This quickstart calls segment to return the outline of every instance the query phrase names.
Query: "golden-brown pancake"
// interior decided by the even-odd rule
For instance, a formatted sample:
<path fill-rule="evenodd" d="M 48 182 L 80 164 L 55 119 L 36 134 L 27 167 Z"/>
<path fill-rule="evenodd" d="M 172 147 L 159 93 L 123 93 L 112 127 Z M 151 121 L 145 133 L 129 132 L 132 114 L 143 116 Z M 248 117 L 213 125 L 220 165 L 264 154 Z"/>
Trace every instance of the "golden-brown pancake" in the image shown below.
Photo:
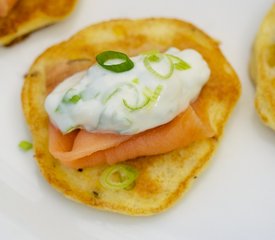
<path fill-rule="evenodd" d="M 149 215 L 158 213 L 168 208 L 187 191 L 189 187 L 208 163 L 217 146 L 222 135 L 225 124 L 240 95 L 240 82 L 235 72 L 222 54 L 216 41 L 208 36 L 192 24 L 175 19 L 157 18 L 133 20 L 124 19 L 105 22 L 90 26 L 78 33 L 68 40 L 52 47 L 45 51 L 32 65 L 25 79 L 22 95 L 23 107 L 26 119 L 32 133 L 35 151 L 35 157 L 42 173 L 49 183 L 67 197 L 96 208 L 132 215 Z M 63 64 L 79 64 L 78 71 L 88 68 L 95 60 L 96 55 L 105 50 L 111 50 L 120 51 L 132 56 L 148 50 L 157 49 L 163 51 L 173 46 L 181 49 L 192 48 L 200 52 L 208 63 L 211 70 L 211 77 L 201 92 L 199 104 L 208 116 L 212 127 L 216 133 L 215 137 L 196 142 L 187 147 L 165 154 L 149 157 L 144 157 L 125 162 L 135 167 L 139 172 L 135 187 L 129 190 L 112 190 L 102 187 L 99 181 L 99 177 L 106 166 L 88 168 L 78 171 L 63 166 L 55 159 L 51 155 L 48 150 L 48 126 L 49 120 L 44 108 L 44 101 L 51 84 L 48 80 L 52 71 L 47 71 Z M 68 71 L 63 73 L 63 78 L 72 74 L 72 72 Z"/>
<path fill-rule="evenodd" d="M 251 76 L 256 85 L 256 90 L 255 105 L 257 112 L 261 119 L 266 125 L 275 130 L 275 3 L 265 17 L 261 25 L 256 37 L 251 58 L 250 66 L 250 70 Z"/>
<path fill-rule="evenodd" d="M 60 21 L 69 15 L 75 7 L 77 0 L 18 0 L 15 6 L 14 6 L 6 17 L 0 17 L 0 45 L 8 45 L 21 39 L 31 32 L 38 29 L 52 24 Z"/>

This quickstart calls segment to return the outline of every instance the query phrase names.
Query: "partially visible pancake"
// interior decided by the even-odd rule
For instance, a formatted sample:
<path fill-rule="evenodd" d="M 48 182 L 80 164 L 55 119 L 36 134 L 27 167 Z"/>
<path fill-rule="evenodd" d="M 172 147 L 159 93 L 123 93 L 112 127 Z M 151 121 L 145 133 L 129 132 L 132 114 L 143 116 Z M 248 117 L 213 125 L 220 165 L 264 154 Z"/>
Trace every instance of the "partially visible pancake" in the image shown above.
<path fill-rule="evenodd" d="M 0 0 L 0 18 L 2 17 L 6 17 L 8 14 L 12 9 L 14 7 L 18 0 Z"/>
<path fill-rule="evenodd" d="M 31 32 L 38 29 L 52 24 L 62 20 L 70 14 L 74 8 L 74 7 L 78 0 L 19 0 L 6 17 L 0 18 L 0 45 L 8 45 L 17 40 L 22 38 Z"/>
<path fill-rule="evenodd" d="M 25 79 L 22 95 L 24 113 L 32 133 L 36 158 L 41 171 L 49 183 L 55 188 L 69 198 L 97 208 L 132 215 L 149 215 L 158 213 L 168 208 L 186 191 L 206 165 L 217 147 L 226 122 L 240 95 L 240 82 L 235 72 L 220 51 L 217 42 L 190 23 L 173 19 L 158 18 L 154 19 L 128 20 L 124 19 L 105 22 L 93 25 L 81 31 L 68 40 L 50 48 L 37 59 L 31 67 Z M 208 63 L 211 70 L 211 75 L 210 79 L 201 92 L 199 103 L 204 114 L 208 115 L 211 126 L 216 133 L 215 137 L 196 142 L 187 147 L 165 154 L 149 157 L 144 157 L 124 162 L 133 166 L 140 172 L 135 187 L 129 190 L 110 190 L 100 186 L 99 177 L 106 165 L 78 170 L 70 169 L 62 165 L 49 154 L 48 147 L 48 126 L 49 120 L 44 108 L 44 101 L 47 94 L 47 89 L 51 88 L 51 74 L 55 73 L 64 78 L 72 74 L 69 70 L 63 73 L 58 70 L 58 66 L 74 64 L 78 64 L 77 71 L 85 69 L 95 62 L 95 56 L 105 50 L 113 50 L 120 51 L 133 56 L 145 51 L 158 49 L 164 51 L 172 46 L 182 49 L 192 48 L 200 52 Z"/>
<path fill-rule="evenodd" d="M 275 3 L 265 17 L 261 25 L 256 37 L 251 58 L 250 66 L 250 70 L 251 76 L 256 85 L 256 89 L 255 106 L 259 116 L 264 123 L 275 131 Z"/>

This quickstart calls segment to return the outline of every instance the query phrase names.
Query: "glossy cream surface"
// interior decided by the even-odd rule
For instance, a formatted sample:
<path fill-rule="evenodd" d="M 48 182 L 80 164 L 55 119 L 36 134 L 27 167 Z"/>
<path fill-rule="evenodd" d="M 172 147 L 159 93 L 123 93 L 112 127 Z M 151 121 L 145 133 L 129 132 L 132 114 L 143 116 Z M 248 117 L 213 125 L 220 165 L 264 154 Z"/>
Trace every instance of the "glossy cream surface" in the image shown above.
<path fill-rule="evenodd" d="M 118 73 L 107 70 L 98 64 L 95 64 L 86 71 L 78 73 L 66 79 L 53 90 L 47 97 L 45 103 L 45 107 L 53 124 L 57 127 L 64 133 L 68 132 L 76 128 L 82 128 L 92 132 L 110 132 L 122 134 L 135 134 L 157 126 L 161 125 L 170 121 L 187 108 L 191 102 L 197 98 L 202 88 L 209 78 L 210 74 L 210 70 L 206 62 L 198 52 L 192 49 L 188 49 L 181 51 L 175 48 L 171 48 L 162 55 L 158 61 L 150 61 L 150 67 L 146 66 L 144 59 L 149 55 L 143 54 L 129 58 L 134 62 L 134 66 L 131 70 L 120 73 Z M 167 54 L 177 57 L 187 63 L 190 67 L 186 69 L 177 69 L 174 64 L 176 63 L 171 57 L 169 58 Z M 170 72 L 172 67 L 171 75 L 165 79 L 159 76 L 163 76 Z M 106 64 L 117 64 L 117 60 L 111 60 Z"/>

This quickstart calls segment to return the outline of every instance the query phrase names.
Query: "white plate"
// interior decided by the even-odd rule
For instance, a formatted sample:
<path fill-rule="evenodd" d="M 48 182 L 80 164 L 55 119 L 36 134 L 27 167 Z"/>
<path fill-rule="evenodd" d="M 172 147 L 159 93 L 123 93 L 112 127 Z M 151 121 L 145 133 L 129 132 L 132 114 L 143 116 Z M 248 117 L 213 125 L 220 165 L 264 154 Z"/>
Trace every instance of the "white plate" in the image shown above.
<path fill-rule="evenodd" d="M 0 122 L 0 166 L 0 239 L 40 240 L 57 239 L 88 239 L 103 240 L 170 239 L 221 239 L 225 240 L 248 239 L 275 239 L 275 133 L 261 124 L 254 110 L 253 102 L 254 88 L 250 81 L 247 70 L 252 41 L 262 18 L 274 0 L 242 0 L 238 1 L 226 0 L 210 0 L 206 1 L 194 0 L 140 0 L 136 1 L 122 0 L 111 1 L 105 0 L 80 0 L 78 7 L 71 17 L 63 22 L 35 33 L 22 42 L 10 48 L 0 48 L 0 75 L 1 80 L 0 109 L 1 113 Z M 124 216 L 91 209 L 66 199 L 50 187 L 41 176 L 31 153 L 23 153 L 16 147 L 20 140 L 30 138 L 21 110 L 20 95 L 24 75 L 35 58 L 48 47 L 67 38 L 85 26 L 102 20 L 125 17 L 136 18 L 162 16 L 184 19 L 194 23 L 215 38 L 221 41 L 221 48 L 238 73 L 243 85 L 242 96 L 225 130 L 224 137 L 209 167 L 200 177 L 188 194 L 167 212 L 153 217 L 141 218 Z"/>

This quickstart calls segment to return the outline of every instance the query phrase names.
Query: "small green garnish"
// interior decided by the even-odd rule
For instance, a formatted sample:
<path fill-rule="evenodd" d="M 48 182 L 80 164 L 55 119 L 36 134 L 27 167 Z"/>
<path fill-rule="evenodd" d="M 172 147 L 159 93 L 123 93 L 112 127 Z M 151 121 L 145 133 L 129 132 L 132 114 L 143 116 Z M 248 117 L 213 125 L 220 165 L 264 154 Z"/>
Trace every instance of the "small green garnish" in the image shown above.
<path fill-rule="evenodd" d="M 124 87 L 127 87 L 135 91 L 135 94 L 138 95 L 138 91 L 136 86 L 130 83 L 125 83 L 127 84 L 124 84 L 121 86 L 117 88 L 108 95 L 102 100 L 103 104 L 105 104 L 114 96 L 118 93 L 123 90 Z M 138 81 L 140 80 L 136 79 L 138 78 L 132 80 Z"/>
<path fill-rule="evenodd" d="M 76 93 L 78 92 L 74 89 L 69 89 L 65 94 L 62 100 L 65 103 L 70 103 L 75 104 L 81 99 L 81 95 Z"/>
<path fill-rule="evenodd" d="M 132 83 L 137 84 L 139 84 L 140 80 L 138 78 L 134 78 L 132 81 Z"/>
<path fill-rule="evenodd" d="M 162 79 L 168 79 L 173 74 L 174 70 L 174 69 L 179 70 L 186 70 L 190 68 L 191 68 L 191 66 L 180 58 L 176 56 L 169 54 L 163 54 L 156 51 L 152 51 L 151 53 L 149 52 L 145 54 L 144 60 L 144 64 L 148 71 L 152 73 L 158 77 Z M 169 63 L 169 71 L 166 73 L 168 74 L 162 74 L 158 72 L 153 68 L 151 63 L 156 63 L 161 61 L 165 56 L 168 59 Z"/>
<path fill-rule="evenodd" d="M 152 102 L 156 102 L 158 99 L 160 95 L 163 88 L 163 86 L 162 85 L 158 85 L 153 93 L 152 97 L 151 95 L 151 100 Z"/>
<path fill-rule="evenodd" d="M 153 68 L 151 64 L 152 62 L 156 62 L 156 58 L 156 54 L 152 54 L 154 55 L 149 55 L 145 56 L 144 60 L 144 64 L 148 71 L 155 75 L 156 76 L 160 78 L 165 80 L 166 79 L 170 78 L 173 73 L 174 69 L 174 65 L 171 59 L 164 54 L 158 54 L 158 57 L 161 58 L 166 57 L 168 61 L 169 65 L 169 69 L 167 73 L 166 74 L 162 74 L 158 72 Z M 158 62 L 161 60 L 159 59 L 157 62 Z"/>
<path fill-rule="evenodd" d="M 65 132 L 66 134 L 71 132 L 75 130 L 77 128 L 72 126 L 68 128 Z"/>
<path fill-rule="evenodd" d="M 162 59 L 161 58 L 158 54 L 153 54 L 148 56 L 149 61 L 154 62 L 158 62 Z"/>
<path fill-rule="evenodd" d="M 166 54 L 172 61 L 174 65 L 175 69 L 180 70 L 186 70 L 191 68 L 191 66 L 180 58 L 170 54 Z"/>
<path fill-rule="evenodd" d="M 156 102 L 158 99 L 160 95 L 163 88 L 163 86 L 162 85 L 158 85 L 154 91 L 147 87 L 144 88 L 143 93 L 143 94 L 149 98 L 150 98 L 151 103 L 152 102 Z"/>
<path fill-rule="evenodd" d="M 103 100 L 103 104 L 105 104 L 115 95 L 120 91 L 120 88 L 115 89 L 110 95 L 109 95 Z"/>
<path fill-rule="evenodd" d="M 118 164 L 106 168 L 102 173 L 99 180 L 102 186 L 108 189 L 115 190 L 121 190 L 123 189 L 128 190 L 134 187 L 135 181 L 138 176 L 138 172 L 136 169 L 131 166 L 123 164 Z"/>
<path fill-rule="evenodd" d="M 145 86 L 143 90 L 143 94 L 148 97 L 151 98 L 152 94 L 153 96 L 154 91 L 152 91 L 149 87 Z"/>
<path fill-rule="evenodd" d="M 120 52 L 114 51 L 106 51 L 101 53 L 96 56 L 96 60 L 100 66 L 110 71 L 118 73 L 127 71 L 131 70 L 134 66 L 134 64 L 130 58 L 125 54 Z M 118 64 L 114 64 L 110 65 L 106 64 L 107 61 L 112 60 L 116 60 L 114 59 L 123 60 L 123 62 Z"/>
<path fill-rule="evenodd" d="M 75 104 L 81 99 L 81 96 L 79 95 L 75 95 L 73 96 L 71 97 L 73 98 L 70 98 L 69 102 Z"/>
<path fill-rule="evenodd" d="M 157 102 L 158 99 L 160 95 L 163 88 L 163 86 L 162 85 L 158 85 L 154 91 L 150 89 L 150 88 L 146 86 L 143 90 L 143 94 L 145 98 L 144 102 L 140 105 L 135 106 L 131 106 L 125 99 L 123 99 L 123 103 L 126 108 L 131 111 L 136 111 L 144 108 L 148 106 L 152 103 Z"/>
<path fill-rule="evenodd" d="M 131 106 L 125 99 L 123 99 L 123 103 L 125 107 L 131 111 L 136 111 L 142 109 L 147 106 L 150 102 L 150 98 L 146 96 L 145 95 L 145 99 L 144 102 L 140 105 L 135 106 Z"/>
<path fill-rule="evenodd" d="M 109 100 L 123 89 L 123 87 L 127 87 L 135 91 L 136 94 L 138 94 L 138 90 L 137 89 L 135 85 L 134 87 L 134 85 L 130 83 L 127 83 L 117 88 L 106 97 L 104 98 L 102 102 L 104 103 L 102 104 L 106 104 Z M 139 81 L 138 78 L 137 80 Z"/>
<path fill-rule="evenodd" d="M 61 106 L 59 104 L 58 106 L 55 110 L 56 113 L 61 113 Z"/>
<path fill-rule="evenodd" d="M 33 146 L 32 143 L 29 142 L 25 140 L 21 141 L 18 145 L 21 150 L 26 151 L 30 151 L 28 150 L 32 149 Z"/>
<path fill-rule="evenodd" d="M 190 67 L 187 63 L 183 62 L 178 62 L 180 63 L 176 63 L 174 64 L 175 68 L 175 69 L 180 70 L 186 70 L 190 68 Z"/>

